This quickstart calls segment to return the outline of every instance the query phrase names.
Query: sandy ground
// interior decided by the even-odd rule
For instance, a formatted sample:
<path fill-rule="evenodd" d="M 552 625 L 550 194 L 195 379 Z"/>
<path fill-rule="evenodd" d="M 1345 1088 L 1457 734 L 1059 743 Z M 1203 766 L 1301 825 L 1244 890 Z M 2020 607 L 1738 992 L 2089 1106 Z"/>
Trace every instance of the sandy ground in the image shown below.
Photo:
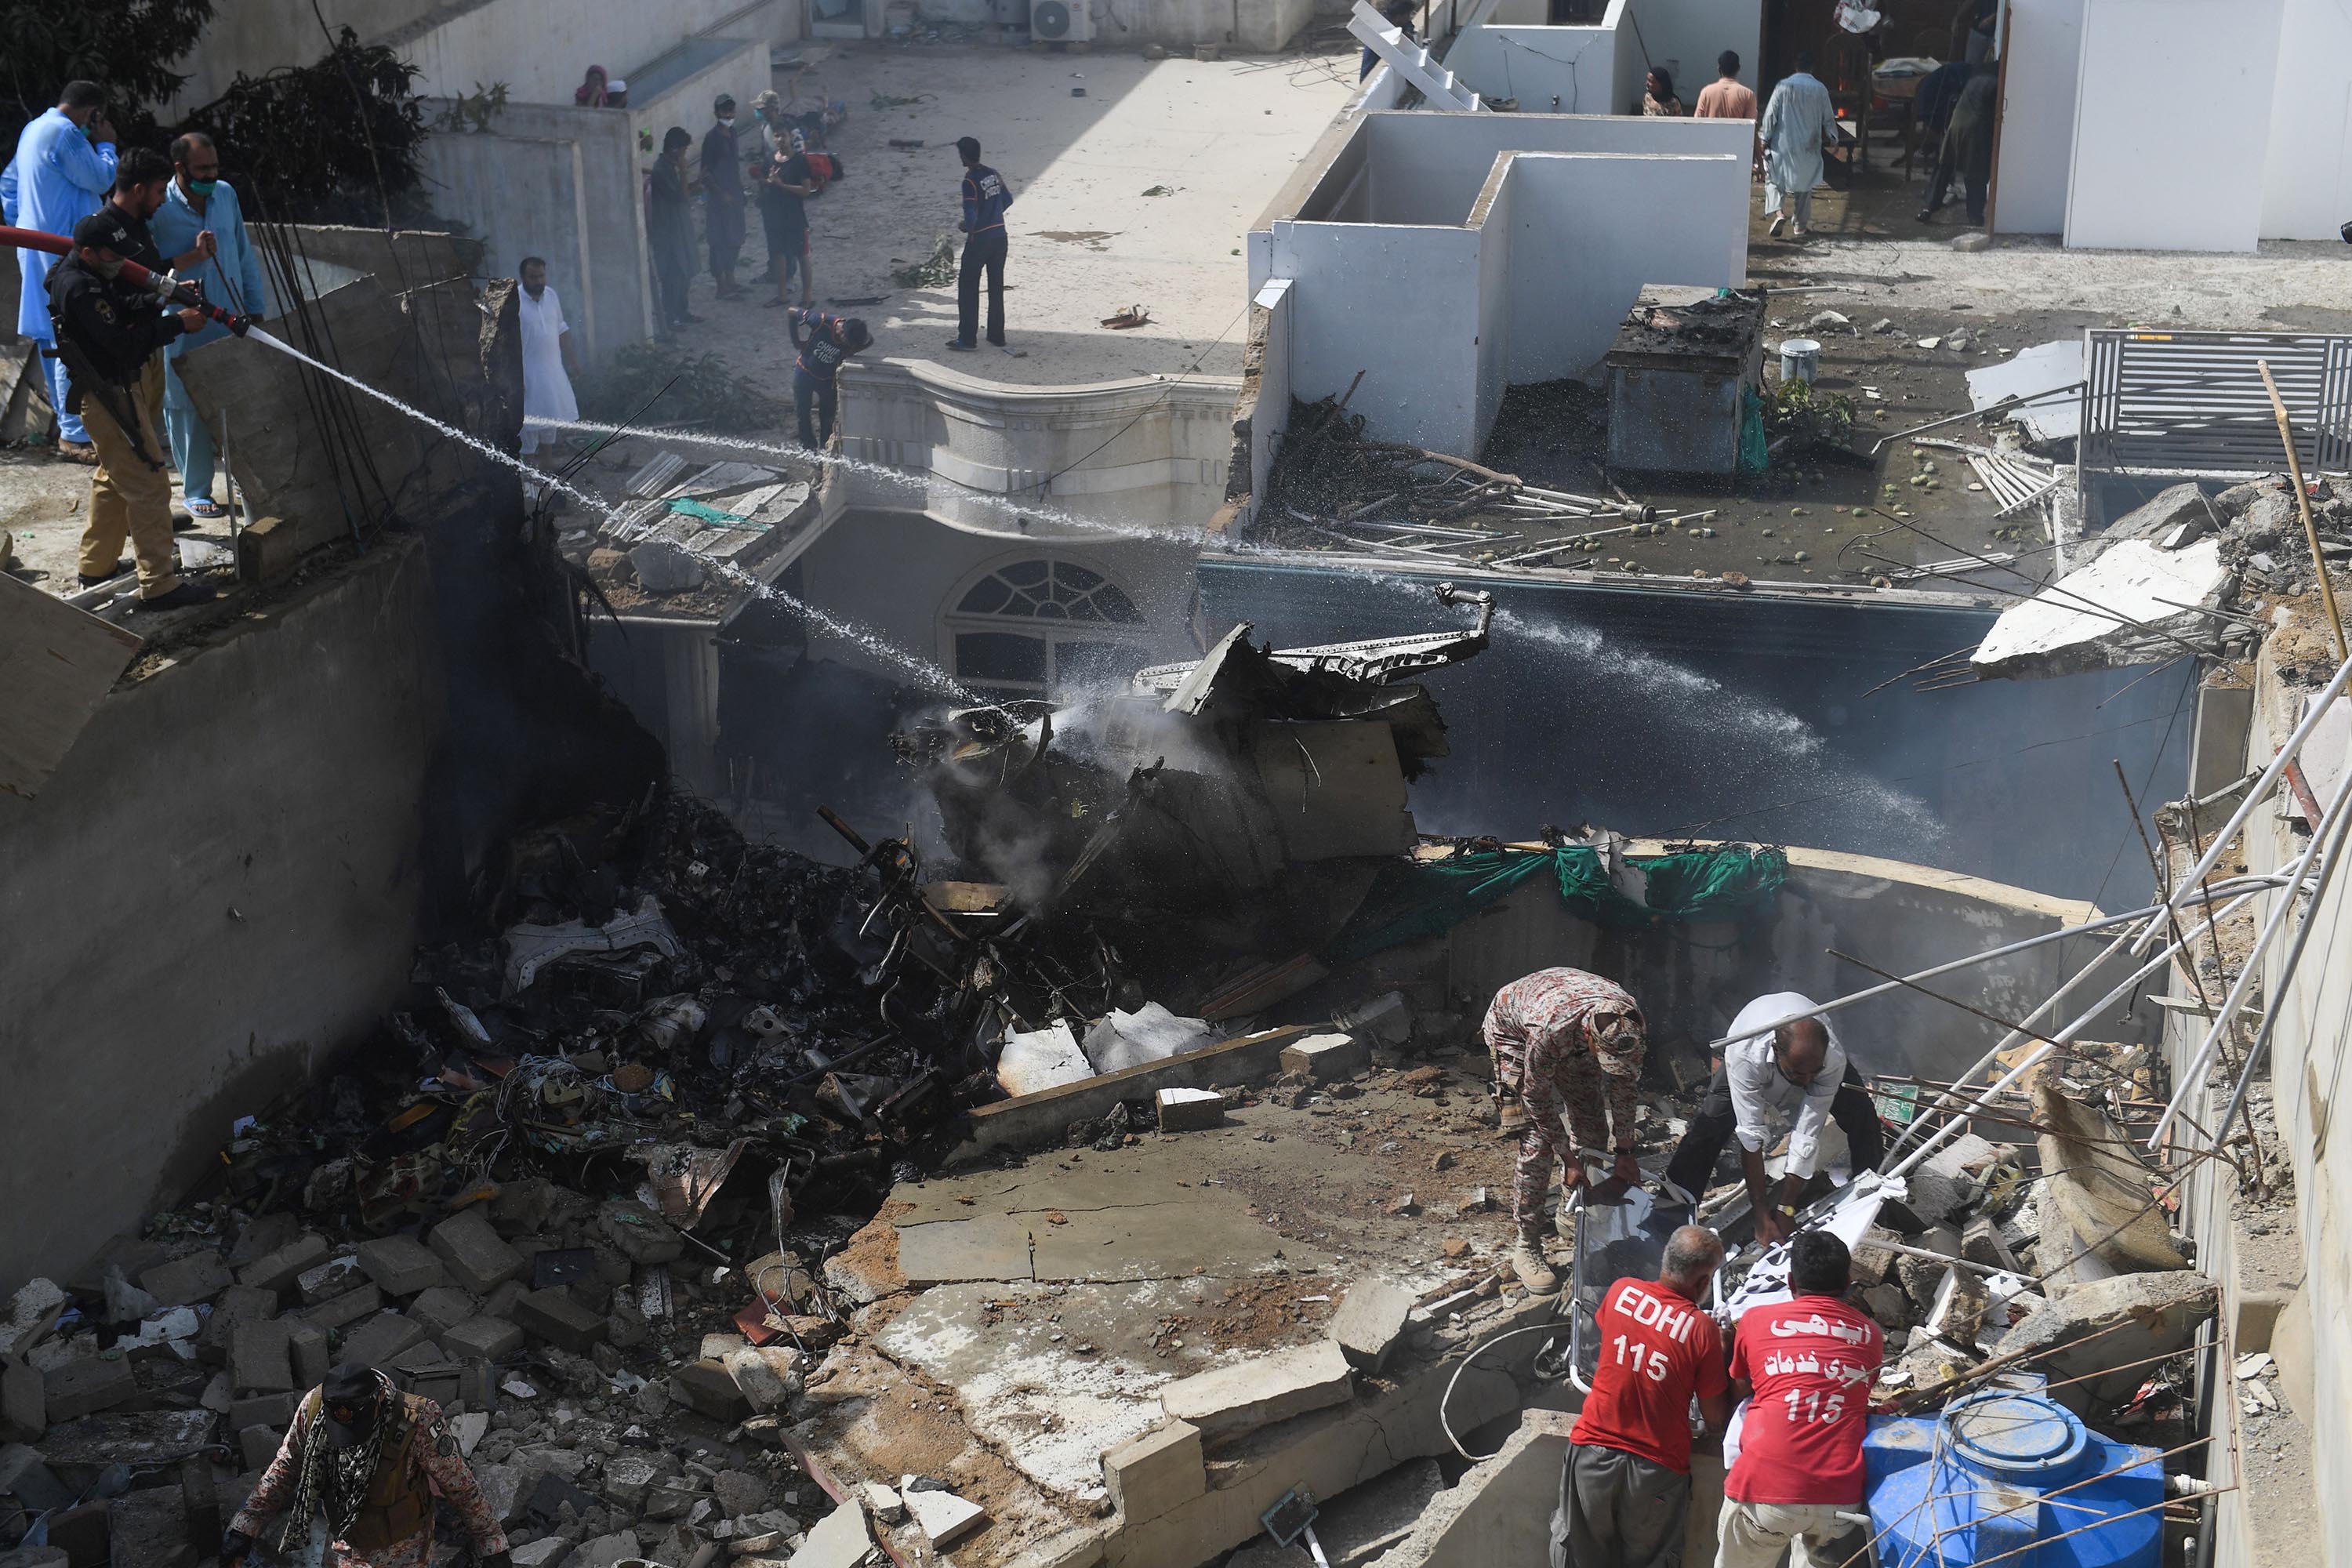
<path fill-rule="evenodd" d="M 870 358 L 944 362 L 971 375 L 1029 384 L 1086 383 L 1141 374 L 1240 374 L 1247 299 L 1244 236 L 1354 89 L 1353 54 L 1307 54 L 1210 62 L 947 44 L 847 43 L 812 48 L 824 57 L 797 84 L 800 100 L 844 99 L 850 114 L 830 141 L 847 163 L 848 176 L 809 205 L 817 302 L 880 299 L 880 303 L 834 307 L 864 316 L 878 340 Z M 971 133 L 1013 189 L 1006 293 L 1009 352 L 950 353 L 943 345 L 956 331 L 955 286 L 908 289 L 891 280 L 892 268 L 926 258 L 941 234 L 954 242 L 961 168 L 952 143 Z M 720 352 L 740 373 L 782 363 L 789 352 L 782 312 L 761 308 L 764 286 L 745 301 L 716 301 L 707 273 L 694 285 L 689 346 Z M 1099 321 L 1140 303 L 1152 321 L 1135 331 L 1104 330 Z M 756 279 L 766 257 L 755 214 L 742 276 Z M 778 72 L 778 90 L 794 90 L 791 72 Z"/>

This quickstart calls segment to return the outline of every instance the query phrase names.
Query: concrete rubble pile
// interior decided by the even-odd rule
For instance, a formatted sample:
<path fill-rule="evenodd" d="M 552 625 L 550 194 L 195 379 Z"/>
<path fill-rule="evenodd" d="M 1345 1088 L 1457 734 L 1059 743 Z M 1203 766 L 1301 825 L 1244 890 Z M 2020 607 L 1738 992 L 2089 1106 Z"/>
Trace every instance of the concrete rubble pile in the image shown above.
<path fill-rule="evenodd" d="M 2273 606 L 2313 593 L 2316 585 L 2309 540 L 2291 481 L 2274 478 L 2232 485 L 2210 495 L 2194 482 L 2172 486 L 2102 530 L 2067 546 L 2066 573 L 2048 587 L 2006 610 L 1970 659 L 1979 677 L 2041 677 L 2170 660 L 2186 653 L 2242 658 L 2258 637 Z M 2311 519 L 2322 554 L 2339 569 L 2352 557 L 2352 495 L 2339 480 L 2320 479 L 2309 486 Z"/>
<path fill-rule="evenodd" d="M 215 1181 L 63 1279 L 10 1282 L 0 1310 L 0 1555 L 36 1529 L 67 1568 L 199 1562 L 215 1554 L 222 1523 L 275 1451 L 300 1394 L 344 1360 L 379 1366 L 448 1411 L 525 1568 L 598 1568 L 640 1557 L 682 1566 L 707 1546 L 751 1563 L 787 1558 L 838 1506 L 786 1448 L 788 1426 L 811 1415 L 802 1380 L 842 1330 L 820 1269 L 960 1103 L 936 994 L 894 949 L 910 916 L 886 871 L 835 869 L 743 840 L 719 814 L 673 796 L 525 835 L 487 876 L 485 938 L 422 954 L 408 1007 L 329 1080 L 237 1121 Z M 954 1534 L 961 1510 L 944 1490 L 909 1505 L 918 1528 Z"/>
<path fill-rule="evenodd" d="M 2146 1047 L 2077 1047 L 2075 1058 L 2031 1071 L 2020 1091 L 1942 1143 L 1906 1177 L 1906 1196 L 1885 1204 L 1853 1254 L 1856 1298 L 1886 1331 L 1886 1359 L 1876 1393 L 1904 1410 L 1934 1409 L 1979 1377 L 2021 1362 L 2050 1379 L 2050 1394 L 2100 1430 L 2188 1434 L 2194 1348 L 2219 1305 L 2215 1282 L 2193 1269 L 2170 1230 L 2155 1172 L 2142 1161 L 2127 1129 L 2147 1114 L 2151 1069 Z M 1999 1142 L 2001 1132 L 2025 1133 L 2025 1142 Z"/>

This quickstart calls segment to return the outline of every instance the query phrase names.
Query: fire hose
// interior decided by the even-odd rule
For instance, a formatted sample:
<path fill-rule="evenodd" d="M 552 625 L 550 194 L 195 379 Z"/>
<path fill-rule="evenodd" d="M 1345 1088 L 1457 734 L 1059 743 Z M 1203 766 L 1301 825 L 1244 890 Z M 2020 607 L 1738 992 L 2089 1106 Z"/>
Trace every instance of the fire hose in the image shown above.
<path fill-rule="evenodd" d="M 254 316 L 232 313 L 205 300 L 200 285 L 168 272 L 160 273 L 124 258 L 120 279 L 150 296 L 159 308 L 194 308 L 210 321 L 242 337 L 255 320 Z M 0 226 L 0 246 L 48 252 L 61 257 L 70 255 L 75 247 L 68 237 L 37 230 Z"/>

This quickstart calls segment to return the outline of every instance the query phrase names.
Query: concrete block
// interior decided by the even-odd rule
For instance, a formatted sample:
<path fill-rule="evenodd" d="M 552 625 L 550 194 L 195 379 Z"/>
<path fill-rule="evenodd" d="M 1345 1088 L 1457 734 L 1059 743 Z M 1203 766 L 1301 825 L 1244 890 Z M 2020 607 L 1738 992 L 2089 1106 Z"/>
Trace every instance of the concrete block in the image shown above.
<path fill-rule="evenodd" d="M 527 1263 L 522 1254 L 498 1234 L 478 1207 L 465 1209 L 438 1225 L 427 1237 L 429 1247 L 443 1260 L 454 1282 L 478 1297 L 521 1274 Z"/>
<path fill-rule="evenodd" d="M 236 1323 L 232 1330 L 229 1366 L 232 1389 L 240 1394 L 287 1392 L 295 1388 L 290 1355 L 291 1324 L 277 1320 L 261 1320 Z"/>
<path fill-rule="evenodd" d="M 633 1531 L 625 1531 L 590 1539 L 582 1542 L 570 1562 L 570 1568 L 613 1568 L 620 1563 L 640 1558 L 639 1537 Z"/>
<path fill-rule="evenodd" d="M 475 1317 L 444 1331 L 436 1339 L 442 1351 L 460 1363 L 471 1359 L 500 1362 L 511 1356 L 523 1344 L 524 1331 L 514 1323 L 495 1318 Z"/>
<path fill-rule="evenodd" d="M 681 1365 L 669 1378 L 672 1399 L 714 1420 L 730 1423 L 741 1421 L 752 1414 L 751 1407 L 720 1361 L 703 1360 Z"/>
<path fill-rule="evenodd" d="M 448 1283 L 446 1266 L 431 1249 L 411 1237 L 396 1236 L 362 1243 L 356 1250 L 360 1267 L 381 1290 L 391 1297 L 411 1296 Z"/>
<path fill-rule="evenodd" d="M 324 1237 L 305 1232 L 286 1244 L 253 1261 L 238 1271 L 237 1282 L 247 1287 L 282 1292 L 296 1282 L 299 1276 L 328 1258 L 331 1249 Z"/>
<path fill-rule="evenodd" d="M 1387 1280 L 1367 1279 L 1349 1287 L 1328 1325 L 1328 1334 L 1356 1367 L 1378 1372 L 1403 1334 L 1417 1298 L 1411 1292 Z"/>
<path fill-rule="evenodd" d="M 719 1359 L 740 1392 L 756 1411 L 768 1413 L 782 1409 L 800 1386 L 799 1369 L 800 1352 L 791 1346 L 747 1347 L 729 1352 Z"/>
<path fill-rule="evenodd" d="M 1157 1517 L 1205 1494 L 1207 1486 L 1200 1428 L 1177 1420 L 1103 1454 L 1100 1463 L 1109 1498 L 1124 1524 L 1132 1525 Z"/>
<path fill-rule="evenodd" d="M 12 1495 L 31 1513 L 43 1513 L 69 1507 L 77 1500 L 78 1493 L 60 1480 L 37 1450 L 23 1443 L 0 1444 L 0 1494 Z"/>
<path fill-rule="evenodd" d="M 604 1315 L 589 1310 L 562 1286 L 528 1292 L 517 1302 L 513 1321 L 523 1331 L 575 1354 L 585 1354 L 605 1336 Z"/>
<path fill-rule="evenodd" d="M 1360 1076 L 1370 1070 L 1370 1044 L 1346 1034 L 1324 1033 L 1306 1037 L 1283 1048 L 1278 1060 L 1284 1073 L 1300 1073 L 1318 1082 Z"/>
<path fill-rule="evenodd" d="M 296 1240 L 304 1231 L 299 1215 L 281 1211 L 259 1216 L 245 1226 L 225 1260 L 232 1270 L 241 1270 L 260 1258 Z"/>
<path fill-rule="evenodd" d="M 0 1568 L 69 1568 L 69 1559 L 63 1548 L 45 1544 L 35 1546 L 20 1546 L 13 1550 L 0 1552 Z"/>
<path fill-rule="evenodd" d="M 607 1460 L 603 1472 L 602 1493 L 607 1500 L 635 1509 L 641 1508 L 653 1487 L 673 1471 L 675 1465 L 666 1465 L 650 1454 L 635 1451 L 626 1451 Z"/>
<path fill-rule="evenodd" d="M 1224 1120 L 1223 1098 L 1213 1089 L 1181 1088 L 1160 1089 L 1155 1098 L 1159 1129 L 1163 1133 L 1202 1130 L 1221 1126 Z"/>
<path fill-rule="evenodd" d="M 1897 1254 L 1895 1276 L 1921 1314 L 1929 1310 L 1949 1267 L 1919 1258 Z M 1918 1250 L 1934 1252 L 1948 1258 L 1959 1258 L 1962 1240 L 1958 1232 L 1947 1226 L 1932 1225 L 1909 1240 L 1908 1245 Z"/>
<path fill-rule="evenodd" d="M 529 1289 L 520 1279 L 504 1282 L 484 1297 L 478 1314 L 511 1319 L 514 1314 L 514 1306 Z"/>
<path fill-rule="evenodd" d="M 984 1521 L 988 1514 L 982 1506 L 948 1490 L 924 1489 L 903 1492 L 906 1509 L 937 1550 L 946 1549 Z"/>
<path fill-rule="evenodd" d="M 771 1488 L 765 1478 L 747 1470 L 729 1469 L 719 1471 L 712 1479 L 712 1492 L 725 1516 L 733 1520 L 763 1511 L 769 1505 Z"/>
<path fill-rule="evenodd" d="M 362 1280 L 356 1288 L 301 1310 L 299 1316 L 302 1321 L 322 1330 L 341 1330 L 383 1308 L 383 1293 L 372 1282 Z"/>
<path fill-rule="evenodd" d="M 1352 1396 L 1352 1374 L 1345 1354 L 1335 1342 L 1324 1341 L 1231 1363 L 1166 1384 L 1160 1393 L 1162 1408 L 1169 1415 L 1197 1426 L 1204 1437 L 1250 1430 L 1314 1410 L 1345 1403 Z"/>
<path fill-rule="evenodd" d="M 670 1263 L 683 1254 L 685 1243 L 678 1234 L 657 1212 L 632 1199 L 614 1199 L 604 1205 L 598 1214 L 599 1227 L 608 1243 L 637 1267 Z"/>
<path fill-rule="evenodd" d="M 144 1269 L 136 1282 L 163 1307 L 189 1305 L 211 1300 L 236 1281 L 218 1251 L 206 1249 Z"/>
<path fill-rule="evenodd" d="M 2024 1271 L 2000 1234 L 1998 1225 L 1988 1217 L 1979 1216 L 1969 1221 L 1961 1236 L 1961 1256 L 1970 1262 L 2015 1273 Z"/>
<path fill-rule="evenodd" d="M 307 1308 L 334 1299 L 371 1281 L 362 1269 L 355 1255 L 346 1254 L 308 1268 L 296 1278 L 295 1288 L 300 1300 Z"/>
<path fill-rule="evenodd" d="M 299 1322 L 289 1325 L 288 1345 L 297 1390 L 306 1390 L 322 1383 L 331 1364 L 328 1330 L 311 1324 Z"/>
<path fill-rule="evenodd" d="M 236 1399 L 229 1413 L 231 1430 L 241 1430 L 251 1426 L 268 1426 L 282 1432 L 290 1426 L 297 1405 L 297 1395 L 291 1392 L 249 1394 Z"/>
<path fill-rule="evenodd" d="M 555 1568 L 562 1559 L 572 1550 L 572 1544 L 559 1536 L 549 1536 L 511 1549 L 510 1556 L 517 1568 Z"/>
<path fill-rule="evenodd" d="M 117 1406 L 139 1395 L 140 1389 L 128 1360 L 121 1357 L 81 1357 L 41 1374 L 47 1419 L 53 1426 Z"/>
<path fill-rule="evenodd" d="M 38 1439 L 47 1427 L 44 1373 L 24 1362 L 11 1361 L 0 1367 L 0 1443 L 29 1443 Z"/>
<path fill-rule="evenodd" d="M 99 1568 L 109 1561 L 109 1503 L 104 1500 L 95 1500 L 47 1515 L 47 1531 L 49 1544 L 63 1549 L 71 1568 Z"/>
<path fill-rule="evenodd" d="M 864 1508 L 854 1499 L 842 1503 L 807 1532 L 803 1543 L 790 1560 L 789 1568 L 856 1568 L 865 1562 L 873 1543 Z"/>
<path fill-rule="evenodd" d="M 257 1426 L 237 1431 L 237 1438 L 244 1468 L 248 1472 L 264 1468 L 273 1460 L 284 1435 L 267 1426 Z"/>
<path fill-rule="evenodd" d="M 2053 1396 L 2080 1415 L 2095 1407 L 2110 1407 L 2129 1396 L 2146 1378 L 2148 1361 L 2188 1348 L 2202 1324 L 2217 1313 L 2221 1291 L 2211 1279 L 2191 1269 L 2120 1276 L 2077 1286 L 2035 1309 L 1998 1342 L 1996 1353 L 2036 1352 L 2035 1368 L 2050 1376 Z"/>
<path fill-rule="evenodd" d="M 229 1356 L 233 1327 L 238 1322 L 273 1318 L 278 1310 L 279 1298 L 276 1291 L 234 1284 L 220 1293 L 213 1305 L 213 1310 L 197 1338 L 199 1355 L 212 1364 L 226 1364 Z"/>
<path fill-rule="evenodd" d="M 198 1558 L 178 1486 L 155 1486 L 135 1490 L 111 1500 L 109 1507 L 109 1552 L 113 1568 L 193 1568 Z M 218 1537 L 216 1531 L 204 1555 L 210 1557 L 217 1548 Z"/>
<path fill-rule="evenodd" d="M 1982 1173 L 2000 1153 L 1995 1145 L 1975 1134 L 1964 1132 L 1944 1143 L 1907 1174 L 1908 1207 L 1930 1226 L 1953 1218 L 1970 1203 Z"/>
<path fill-rule="evenodd" d="M 404 1315 L 423 1324 L 436 1336 L 457 1325 L 481 1314 L 479 1303 L 471 1295 L 446 1285 L 438 1285 L 425 1289 L 404 1309 Z"/>
<path fill-rule="evenodd" d="M 428 1337 L 424 1328 L 394 1311 L 384 1311 L 359 1325 L 345 1337 L 336 1360 L 380 1367 Z"/>

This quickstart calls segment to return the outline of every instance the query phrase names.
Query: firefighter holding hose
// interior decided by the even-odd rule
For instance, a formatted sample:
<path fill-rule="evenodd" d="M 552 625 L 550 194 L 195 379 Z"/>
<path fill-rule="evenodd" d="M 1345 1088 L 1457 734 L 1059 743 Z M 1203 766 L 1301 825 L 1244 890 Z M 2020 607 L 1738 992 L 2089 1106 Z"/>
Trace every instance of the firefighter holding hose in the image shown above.
<path fill-rule="evenodd" d="M 194 306 L 159 311 L 154 295 L 125 277 L 125 267 L 148 241 L 123 208 L 111 202 L 75 226 L 72 252 L 49 273 L 48 305 L 59 353 L 71 377 L 73 411 L 81 416 L 100 461 L 91 477 L 89 518 L 80 547 L 79 579 L 86 587 L 115 576 L 125 535 L 131 542 L 139 576 L 139 609 L 166 610 L 212 600 L 213 591 L 180 580 L 173 541 L 164 446 L 142 384 L 149 365 L 164 345 L 205 325 L 206 313 Z"/>

